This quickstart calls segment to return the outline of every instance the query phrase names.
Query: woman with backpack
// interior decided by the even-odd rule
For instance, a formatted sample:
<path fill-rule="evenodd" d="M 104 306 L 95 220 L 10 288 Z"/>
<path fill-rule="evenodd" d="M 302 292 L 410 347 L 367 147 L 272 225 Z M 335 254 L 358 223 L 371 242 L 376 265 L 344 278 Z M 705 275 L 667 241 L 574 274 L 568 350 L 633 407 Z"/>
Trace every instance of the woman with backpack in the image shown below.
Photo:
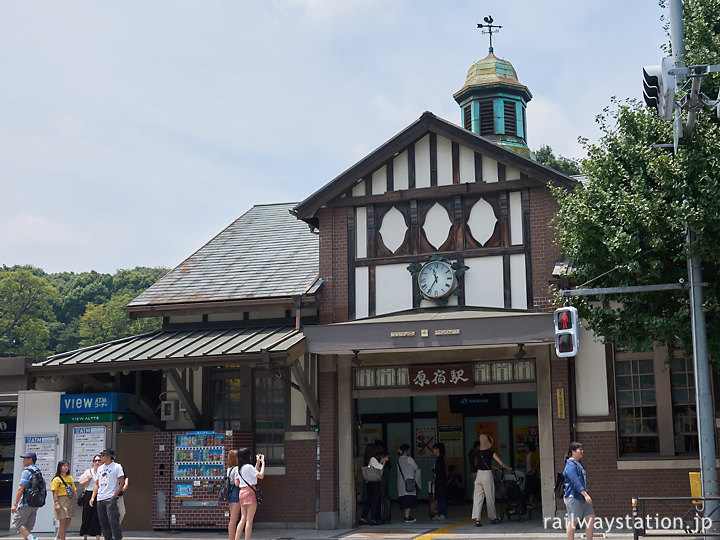
<path fill-rule="evenodd" d="M 62 540 L 66 540 L 66 532 L 73 516 L 77 497 L 74 482 L 70 472 L 70 466 L 68 461 L 62 460 L 58 462 L 56 473 L 51 482 L 50 488 L 53 495 L 54 503 L 54 517 L 59 523 L 56 539 Z"/>
<path fill-rule="evenodd" d="M 566 464 L 563 474 L 565 485 L 565 490 L 563 499 L 567 510 L 567 540 L 574 540 L 576 524 L 583 520 L 586 526 L 586 539 L 593 539 L 595 513 L 592 504 L 592 500 L 586 488 L 586 472 L 580 461 L 584 455 L 584 450 L 580 442 L 572 442 L 566 455 Z"/>

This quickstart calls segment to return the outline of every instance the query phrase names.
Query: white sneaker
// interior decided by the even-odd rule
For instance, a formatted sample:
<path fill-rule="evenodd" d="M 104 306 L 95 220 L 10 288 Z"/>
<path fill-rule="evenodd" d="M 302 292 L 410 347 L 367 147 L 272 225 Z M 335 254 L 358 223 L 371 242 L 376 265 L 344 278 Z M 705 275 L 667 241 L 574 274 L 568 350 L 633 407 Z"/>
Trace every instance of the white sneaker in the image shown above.
<path fill-rule="evenodd" d="M 443 521 L 447 520 L 447 517 L 443 515 L 439 515 L 435 517 L 437 518 L 433 518 L 437 521 Z"/>

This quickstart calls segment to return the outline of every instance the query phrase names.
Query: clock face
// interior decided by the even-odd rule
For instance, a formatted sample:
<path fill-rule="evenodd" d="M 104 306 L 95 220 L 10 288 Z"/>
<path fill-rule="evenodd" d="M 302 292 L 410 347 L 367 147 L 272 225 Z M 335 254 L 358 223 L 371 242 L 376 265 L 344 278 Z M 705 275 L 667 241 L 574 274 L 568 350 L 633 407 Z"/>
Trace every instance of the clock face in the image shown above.
<path fill-rule="evenodd" d="M 418 284 L 422 293 L 429 298 L 434 299 L 442 298 L 450 293 L 455 287 L 455 275 L 453 269 L 448 263 L 441 261 L 431 261 L 423 266 L 418 275 Z"/>

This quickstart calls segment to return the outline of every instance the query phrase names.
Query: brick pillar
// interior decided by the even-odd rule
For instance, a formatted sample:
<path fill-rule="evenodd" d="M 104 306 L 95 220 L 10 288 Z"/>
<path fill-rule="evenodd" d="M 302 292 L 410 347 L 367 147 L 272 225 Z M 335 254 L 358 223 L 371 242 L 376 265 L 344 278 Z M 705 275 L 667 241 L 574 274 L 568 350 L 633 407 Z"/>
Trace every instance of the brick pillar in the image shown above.
<path fill-rule="evenodd" d="M 319 404 L 320 408 L 319 435 L 320 460 L 319 503 L 319 511 L 317 519 L 317 528 L 322 529 L 334 529 L 339 527 L 338 502 L 338 413 L 337 375 L 334 356 L 323 356 L 320 361 L 319 384 Z"/>

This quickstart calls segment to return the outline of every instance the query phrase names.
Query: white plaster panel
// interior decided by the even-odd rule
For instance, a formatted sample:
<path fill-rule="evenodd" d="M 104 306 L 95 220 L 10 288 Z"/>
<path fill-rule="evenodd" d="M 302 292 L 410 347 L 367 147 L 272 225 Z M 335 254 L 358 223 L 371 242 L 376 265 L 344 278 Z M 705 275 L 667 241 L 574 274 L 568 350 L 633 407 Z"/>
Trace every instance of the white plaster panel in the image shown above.
<path fill-rule="evenodd" d="M 464 275 L 466 305 L 484 307 L 504 307 L 503 261 L 501 256 L 491 256 L 465 259 L 465 265 L 470 268 Z"/>
<path fill-rule="evenodd" d="M 510 255 L 510 270 L 511 292 L 511 307 L 517 309 L 527 309 L 526 267 L 525 262 L 526 258 L 524 254 Z"/>
<path fill-rule="evenodd" d="M 486 156 L 483 156 L 482 163 L 483 181 L 487 183 L 493 183 L 498 182 L 498 172 L 497 161 L 491 159 Z"/>
<path fill-rule="evenodd" d="M 508 167 L 506 167 L 506 180 L 518 180 L 521 178 L 520 173 L 520 171 L 516 169 Z"/>
<path fill-rule="evenodd" d="M 577 401 L 577 416 L 605 416 L 609 414 L 606 366 L 605 347 L 595 336 L 593 332 L 585 329 L 581 320 L 578 333 L 579 349 L 575 361 L 576 371 L 575 376 L 576 380 L 577 396 L 583 397 Z"/>
<path fill-rule="evenodd" d="M 437 138 L 437 175 L 438 185 L 450 185 L 453 183 L 452 172 L 452 145 L 450 140 L 439 135 Z"/>
<path fill-rule="evenodd" d="M 359 319 L 367 317 L 369 313 L 368 309 L 369 303 L 369 272 L 368 267 L 357 267 L 355 270 L 355 318 Z"/>
<path fill-rule="evenodd" d="M 423 229 L 428 240 L 433 247 L 437 250 L 447 240 L 452 224 L 450 217 L 446 209 L 437 202 L 427 212 L 423 226 Z"/>
<path fill-rule="evenodd" d="M 384 194 L 387 190 L 387 169 L 385 165 L 372 174 L 371 186 L 373 195 L 377 195 Z"/>
<path fill-rule="evenodd" d="M 511 243 L 513 245 L 522 245 L 523 241 L 522 205 L 521 194 L 520 192 L 511 192 L 509 196 L 509 204 Z"/>
<path fill-rule="evenodd" d="M 475 160 L 474 156 L 475 154 L 473 150 L 464 146 L 460 146 L 459 158 L 460 174 L 460 183 L 468 183 L 475 182 Z"/>
<path fill-rule="evenodd" d="M 415 177 L 416 187 L 420 188 L 425 187 L 430 187 L 430 157 L 429 134 L 415 144 Z"/>
<path fill-rule="evenodd" d="M 401 246 L 404 240 L 407 229 L 404 216 L 398 209 L 393 206 L 383 217 L 382 224 L 379 231 L 384 244 L 393 254 Z"/>
<path fill-rule="evenodd" d="M 364 180 L 360 180 L 352 189 L 352 196 L 360 197 L 365 195 L 365 182 Z"/>
<path fill-rule="evenodd" d="M 367 258 L 367 211 L 366 207 L 357 207 L 356 210 L 356 258 Z"/>
<path fill-rule="evenodd" d="M 483 246 L 490 239 L 495 229 L 497 221 L 493 208 L 487 201 L 481 198 L 473 206 L 467 221 L 468 226 L 473 237 Z"/>
<path fill-rule="evenodd" d="M 393 159 L 393 184 L 395 190 L 406 190 L 409 186 L 408 176 L 409 172 L 408 167 L 408 159 L 407 150 Z"/>
<path fill-rule="evenodd" d="M 413 307 L 412 290 L 412 277 L 407 268 L 407 263 L 393 265 L 382 265 L 375 268 L 376 295 L 375 302 L 377 315 L 410 309 Z"/>
<path fill-rule="evenodd" d="M 420 302 L 420 308 L 436 308 L 439 306 L 436 302 L 424 299 Z M 447 306 L 458 306 L 458 297 L 454 295 L 450 295 L 448 298 Z"/>

